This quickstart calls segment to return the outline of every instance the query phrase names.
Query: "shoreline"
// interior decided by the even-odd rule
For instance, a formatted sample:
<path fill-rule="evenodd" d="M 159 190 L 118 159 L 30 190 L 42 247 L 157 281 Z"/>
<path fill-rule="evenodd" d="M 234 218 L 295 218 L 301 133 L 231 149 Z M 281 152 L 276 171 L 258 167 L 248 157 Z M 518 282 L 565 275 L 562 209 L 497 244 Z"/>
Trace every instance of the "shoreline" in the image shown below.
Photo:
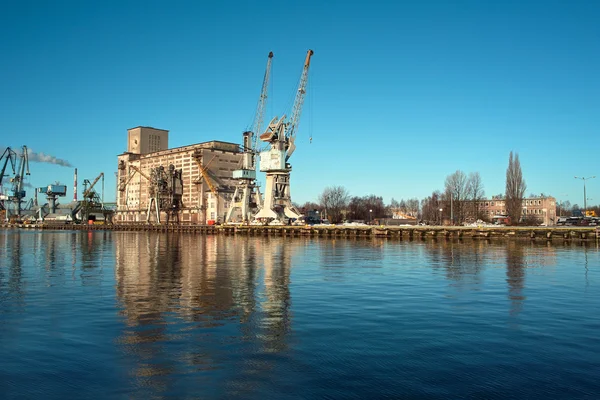
<path fill-rule="evenodd" d="M 109 231 L 165 232 L 259 236 L 312 237 L 345 238 L 364 237 L 393 238 L 403 240 L 434 238 L 459 239 L 494 239 L 559 240 L 596 241 L 600 240 L 600 227 L 497 227 L 401 226 L 279 226 L 200 225 L 159 225 L 137 224 L 103 225 L 13 224 L 2 224 L 1 229 L 48 230 Z"/>

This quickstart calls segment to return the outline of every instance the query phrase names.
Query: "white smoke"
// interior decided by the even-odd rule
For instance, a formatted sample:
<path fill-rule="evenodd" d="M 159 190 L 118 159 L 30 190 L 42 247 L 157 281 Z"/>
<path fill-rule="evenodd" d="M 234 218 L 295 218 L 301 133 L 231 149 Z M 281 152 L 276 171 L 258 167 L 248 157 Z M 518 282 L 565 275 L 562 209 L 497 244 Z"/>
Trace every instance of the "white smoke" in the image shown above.
<path fill-rule="evenodd" d="M 66 160 L 60 159 L 42 152 L 37 153 L 28 148 L 28 157 L 29 161 L 34 162 L 47 163 L 54 164 L 67 167 L 72 167 L 72 164 Z"/>

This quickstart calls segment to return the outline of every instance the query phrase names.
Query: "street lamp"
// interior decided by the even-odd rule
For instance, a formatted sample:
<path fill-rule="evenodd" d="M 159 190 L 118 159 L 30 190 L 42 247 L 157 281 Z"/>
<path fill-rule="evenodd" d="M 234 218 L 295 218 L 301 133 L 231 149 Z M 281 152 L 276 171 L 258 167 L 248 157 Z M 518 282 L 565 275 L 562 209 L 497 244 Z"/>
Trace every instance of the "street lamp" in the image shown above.
<path fill-rule="evenodd" d="M 585 177 L 578 177 L 576 176 L 573 178 L 578 179 L 582 179 L 584 184 L 584 218 L 586 215 L 587 209 L 587 205 L 586 190 L 585 181 L 591 179 L 595 178 L 597 176 Z"/>
<path fill-rule="evenodd" d="M 371 224 L 372 219 L 371 214 L 372 216 L 372 209 L 369 209 L 369 224 Z"/>
<path fill-rule="evenodd" d="M 442 225 L 442 211 L 444 211 L 444 209 L 442 208 L 440 208 L 440 225 Z"/>

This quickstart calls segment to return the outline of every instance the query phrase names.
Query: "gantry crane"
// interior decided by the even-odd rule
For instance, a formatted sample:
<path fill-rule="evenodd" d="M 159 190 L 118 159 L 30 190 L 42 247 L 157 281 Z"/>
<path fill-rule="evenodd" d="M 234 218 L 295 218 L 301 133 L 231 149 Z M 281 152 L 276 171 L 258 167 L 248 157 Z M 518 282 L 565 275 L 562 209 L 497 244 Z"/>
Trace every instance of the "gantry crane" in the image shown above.
<path fill-rule="evenodd" d="M 301 215 L 291 202 L 290 189 L 290 173 L 292 168 L 288 161 L 295 149 L 295 138 L 305 97 L 311 57 L 315 52 L 308 50 L 304 64 L 290 119 L 286 119 L 284 114 L 280 119 L 276 117 L 272 119 L 264 133 L 259 136 L 261 140 L 269 143 L 270 149 L 260 152 L 260 171 L 266 172 L 266 184 L 264 205 L 254 218 L 259 221 L 264 222 L 284 223 L 290 219 L 298 219 Z"/>
<path fill-rule="evenodd" d="M 5 206 L 4 201 L 8 199 L 8 196 L 2 192 L 2 184 L 8 164 L 10 163 L 13 176 L 15 173 L 15 167 L 17 154 L 9 147 L 7 147 L 0 158 L 0 164 L 4 159 L 4 162 L 0 171 L 0 210 L 5 210 Z"/>
<path fill-rule="evenodd" d="M 273 54 L 271 51 L 269 55 L 254 119 L 251 130 L 243 132 L 243 145 L 242 168 L 238 170 L 233 171 L 233 178 L 238 180 L 230 206 L 226 216 L 226 223 L 232 222 L 233 213 L 239 209 L 241 212 L 241 222 L 248 223 L 256 212 L 257 207 L 262 207 L 262 199 L 256 181 L 256 156 L 258 152 L 258 136 L 262 129 L 265 108 L 268 95 L 268 87 Z"/>

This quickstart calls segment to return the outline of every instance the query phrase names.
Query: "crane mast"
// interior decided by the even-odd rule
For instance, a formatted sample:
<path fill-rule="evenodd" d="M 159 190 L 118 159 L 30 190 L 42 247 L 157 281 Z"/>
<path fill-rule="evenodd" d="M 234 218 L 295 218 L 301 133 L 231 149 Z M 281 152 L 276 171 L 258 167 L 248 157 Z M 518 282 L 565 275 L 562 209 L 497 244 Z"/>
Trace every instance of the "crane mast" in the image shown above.
<path fill-rule="evenodd" d="M 257 221 L 265 222 L 284 223 L 289 220 L 299 218 L 301 215 L 291 202 L 290 189 L 290 173 L 292 168 L 288 161 L 295 149 L 294 142 L 306 93 L 310 63 L 314 50 L 308 50 L 304 64 L 290 119 L 286 119 L 285 114 L 281 118 L 273 117 L 266 130 L 259 138 L 270 145 L 269 149 L 260 153 L 260 171 L 266 172 L 266 185 L 264 206 L 254 217 Z"/>
<path fill-rule="evenodd" d="M 271 67 L 273 55 L 273 52 L 269 52 L 268 58 L 259 98 L 253 123 L 251 130 L 243 133 L 243 154 L 242 169 L 233 171 L 233 178 L 238 180 L 232 200 L 226 216 L 225 222 L 229 223 L 233 222 L 234 212 L 239 209 L 241 212 L 240 222 L 249 222 L 257 207 L 260 207 L 262 203 L 260 193 L 256 184 L 256 157 L 258 150 L 258 136 L 262 128 L 265 108 L 267 101 Z"/>

